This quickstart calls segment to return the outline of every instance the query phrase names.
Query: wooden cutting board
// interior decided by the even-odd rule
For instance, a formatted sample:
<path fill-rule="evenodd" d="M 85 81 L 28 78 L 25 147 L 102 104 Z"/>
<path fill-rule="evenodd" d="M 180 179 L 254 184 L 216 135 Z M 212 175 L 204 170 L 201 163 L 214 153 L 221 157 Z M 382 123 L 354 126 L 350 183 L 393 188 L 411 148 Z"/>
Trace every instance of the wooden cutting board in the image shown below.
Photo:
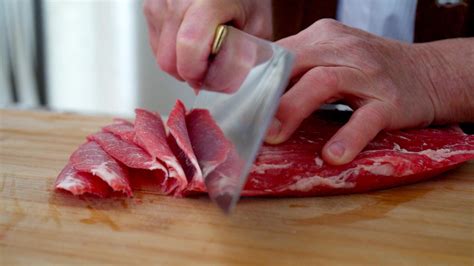
<path fill-rule="evenodd" d="M 89 197 L 74 197 L 65 193 L 54 193 L 53 187 L 54 180 L 72 152 L 84 139 L 86 135 L 99 129 L 101 125 L 111 122 L 112 118 L 41 112 L 0 110 L 0 265 L 25 264 L 77 263 L 166 264 L 190 265 L 199 264 L 341 264 L 431 264 L 474 265 L 474 162 L 469 163 L 429 182 L 366 194 L 327 197 L 272 199 L 249 198 L 241 200 L 235 213 L 229 217 L 225 216 L 205 197 L 189 199 L 172 198 L 145 191 L 139 192 L 131 199 L 119 198 L 102 200 Z"/>

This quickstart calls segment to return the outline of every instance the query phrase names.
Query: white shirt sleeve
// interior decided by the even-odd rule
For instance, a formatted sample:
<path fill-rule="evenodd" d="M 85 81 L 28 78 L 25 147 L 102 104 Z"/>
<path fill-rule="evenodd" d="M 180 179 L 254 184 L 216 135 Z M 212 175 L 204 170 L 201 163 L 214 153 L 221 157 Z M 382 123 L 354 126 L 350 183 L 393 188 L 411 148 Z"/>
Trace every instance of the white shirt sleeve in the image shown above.
<path fill-rule="evenodd" d="M 344 24 L 367 31 L 380 36 L 407 42 L 413 42 L 414 36 L 414 28 L 417 4 L 417 0 L 339 0 L 337 14 L 337 19 Z"/>

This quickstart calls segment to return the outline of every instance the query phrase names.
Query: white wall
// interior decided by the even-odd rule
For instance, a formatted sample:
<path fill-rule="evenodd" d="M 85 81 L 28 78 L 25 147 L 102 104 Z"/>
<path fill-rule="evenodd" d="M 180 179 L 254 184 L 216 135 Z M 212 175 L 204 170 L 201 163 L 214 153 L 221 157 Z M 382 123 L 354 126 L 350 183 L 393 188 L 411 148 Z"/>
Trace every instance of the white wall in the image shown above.
<path fill-rule="evenodd" d="M 36 60 L 35 47 L 34 16 L 33 8 L 34 4 L 33 0 L 0 0 L 0 99 L 0 106 L 7 105 L 13 103 L 12 87 L 10 83 L 10 64 L 13 74 L 13 78 L 16 88 L 16 94 L 19 104 L 24 107 L 36 107 L 39 103 L 39 97 L 35 80 L 35 73 L 34 64 Z"/>
<path fill-rule="evenodd" d="M 48 102 L 52 108 L 56 109 L 80 112 L 105 113 L 124 115 L 132 115 L 135 107 L 139 106 L 158 111 L 165 114 L 169 111 L 177 98 L 183 98 L 188 105 L 192 104 L 193 96 L 192 90 L 183 84 L 176 81 L 158 69 L 155 64 L 148 44 L 146 26 L 142 11 L 142 1 L 130 0 L 45 0 L 45 7 L 46 29 Z"/>

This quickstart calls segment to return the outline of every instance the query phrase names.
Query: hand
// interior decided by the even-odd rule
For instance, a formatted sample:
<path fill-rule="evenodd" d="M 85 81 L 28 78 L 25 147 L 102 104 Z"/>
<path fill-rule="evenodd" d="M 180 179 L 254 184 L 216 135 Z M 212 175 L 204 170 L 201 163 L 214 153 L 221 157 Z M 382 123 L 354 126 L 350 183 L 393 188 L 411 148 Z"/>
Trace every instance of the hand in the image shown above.
<path fill-rule="evenodd" d="M 253 35 L 263 38 L 270 38 L 272 34 L 271 0 L 261 0 L 257 1 L 251 0 L 146 0 L 144 6 L 144 12 L 147 18 L 149 34 L 149 41 L 158 64 L 162 70 L 172 75 L 179 80 L 188 82 L 195 90 L 200 88 L 208 67 L 208 59 L 216 27 L 220 24 L 230 23 L 236 27 Z"/>
<path fill-rule="evenodd" d="M 439 56 L 433 56 L 431 46 L 406 44 L 378 37 L 363 31 L 346 26 L 333 20 L 324 19 L 317 22 L 298 34 L 279 41 L 279 44 L 293 51 L 296 56 L 296 65 L 292 74 L 292 78 L 298 77 L 296 83 L 283 95 L 274 121 L 268 132 L 266 142 L 273 144 L 280 143 L 288 139 L 303 120 L 324 104 L 342 100 L 355 110 L 350 119 L 325 145 L 322 152 L 323 160 L 335 165 L 349 163 L 382 129 L 391 130 L 403 128 L 427 126 L 433 122 L 455 120 L 447 117 L 445 110 L 446 104 L 442 101 L 449 101 L 447 94 L 454 94 L 444 88 L 444 94 L 432 84 L 432 69 L 442 65 L 433 66 L 433 58 L 443 63 Z M 450 73 L 444 73 L 447 79 Z M 472 89 L 470 93 L 472 101 Z"/>

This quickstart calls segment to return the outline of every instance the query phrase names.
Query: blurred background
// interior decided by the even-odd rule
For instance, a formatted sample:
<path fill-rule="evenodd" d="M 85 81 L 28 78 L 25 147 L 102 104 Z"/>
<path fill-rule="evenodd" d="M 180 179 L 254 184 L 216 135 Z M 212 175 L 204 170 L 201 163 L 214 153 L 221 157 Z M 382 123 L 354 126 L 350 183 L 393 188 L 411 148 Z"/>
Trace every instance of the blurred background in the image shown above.
<path fill-rule="evenodd" d="M 134 107 L 143 107 L 167 114 L 178 97 L 189 106 L 193 103 L 194 93 L 185 83 L 178 82 L 160 70 L 154 60 L 148 41 L 146 24 L 142 9 L 143 1 L 137 0 L 0 0 L 0 92 L 0 107 L 11 106 L 30 108 L 45 108 L 64 111 L 132 116 Z"/>

